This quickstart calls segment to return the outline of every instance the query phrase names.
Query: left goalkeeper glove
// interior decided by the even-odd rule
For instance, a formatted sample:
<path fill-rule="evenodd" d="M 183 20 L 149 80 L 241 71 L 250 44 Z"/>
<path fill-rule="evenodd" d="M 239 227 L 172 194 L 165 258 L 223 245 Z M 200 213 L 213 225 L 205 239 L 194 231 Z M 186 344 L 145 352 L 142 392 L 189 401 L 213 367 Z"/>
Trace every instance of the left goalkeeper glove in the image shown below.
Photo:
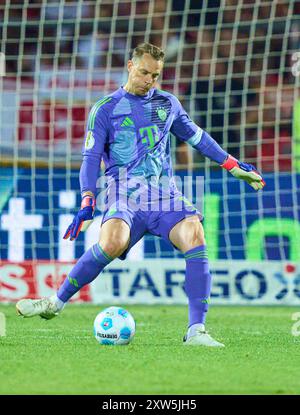
<path fill-rule="evenodd" d="M 241 162 L 236 159 L 230 155 L 226 160 L 221 166 L 230 172 L 236 178 L 245 180 L 246 182 L 256 190 L 262 189 L 265 185 L 265 182 L 261 176 L 253 165 Z"/>
<path fill-rule="evenodd" d="M 85 231 L 94 219 L 95 204 L 96 204 L 95 197 L 87 195 L 82 198 L 81 208 L 74 218 L 72 222 L 65 233 L 62 239 L 67 239 L 70 237 L 71 241 L 78 237 L 80 231 Z"/>

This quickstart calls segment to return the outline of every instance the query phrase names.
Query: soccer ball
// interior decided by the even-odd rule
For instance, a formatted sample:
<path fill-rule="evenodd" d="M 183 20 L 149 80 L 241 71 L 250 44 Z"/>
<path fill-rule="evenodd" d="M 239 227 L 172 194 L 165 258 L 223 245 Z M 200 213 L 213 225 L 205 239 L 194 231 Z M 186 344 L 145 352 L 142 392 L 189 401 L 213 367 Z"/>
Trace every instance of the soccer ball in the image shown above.
<path fill-rule="evenodd" d="M 112 306 L 105 309 L 99 313 L 96 317 L 94 321 L 94 334 L 96 339 L 100 344 L 105 345 L 126 345 L 131 342 L 135 334 L 135 322 L 131 314 L 126 310 L 120 307 Z"/>

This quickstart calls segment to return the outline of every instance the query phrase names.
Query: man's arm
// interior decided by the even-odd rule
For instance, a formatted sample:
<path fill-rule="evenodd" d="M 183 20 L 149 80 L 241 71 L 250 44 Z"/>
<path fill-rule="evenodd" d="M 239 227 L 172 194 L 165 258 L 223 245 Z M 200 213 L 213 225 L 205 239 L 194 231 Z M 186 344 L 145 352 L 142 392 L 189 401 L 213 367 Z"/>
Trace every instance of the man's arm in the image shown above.
<path fill-rule="evenodd" d="M 82 197 L 86 195 L 96 197 L 96 185 L 99 174 L 102 154 L 101 156 L 93 154 L 88 154 L 83 156 L 83 158 L 80 170 L 79 177 L 81 193 Z"/>
<path fill-rule="evenodd" d="M 187 124 L 186 129 L 184 133 L 186 138 L 192 133 L 194 134 L 187 139 L 183 141 L 185 141 L 200 152 L 203 155 L 216 162 L 220 165 L 224 163 L 229 156 L 229 154 L 225 151 L 221 147 L 210 135 L 199 127 L 189 119 L 184 119 L 180 121 Z M 178 131 L 178 127 L 176 130 Z"/>
<path fill-rule="evenodd" d="M 206 157 L 207 157 L 219 164 L 223 168 L 229 171 L 234 177 L 245 180 L 246 182 L 256 190 L 258 190 L 264 187 L 265 183 L 261 176 L 257 171 L 255 167 L 250 164 L 240 162 L 225 151 L 221 147 L 210 135 L 199 127 L 193 122 L 177 100 L 176 104 L 177 106 L 177 112 L 170 131 L 177 137 L 183 141 L 188 143 Z"/>
<path fill-rule="evenodd" d="M 72 240 L 76 239 L 80 231 L 85 231 L 93 220 L 96 202 L 96 185 L 99 174 L 101 161 L 108 134 L 108 129 L 107 114 L 97 102 L 90 112 L 83 148 L 82 150 L 83 158 L 80 170 L 79 177 L 82 200 L 80 209 L 65 233 L 64 238 Z"/>

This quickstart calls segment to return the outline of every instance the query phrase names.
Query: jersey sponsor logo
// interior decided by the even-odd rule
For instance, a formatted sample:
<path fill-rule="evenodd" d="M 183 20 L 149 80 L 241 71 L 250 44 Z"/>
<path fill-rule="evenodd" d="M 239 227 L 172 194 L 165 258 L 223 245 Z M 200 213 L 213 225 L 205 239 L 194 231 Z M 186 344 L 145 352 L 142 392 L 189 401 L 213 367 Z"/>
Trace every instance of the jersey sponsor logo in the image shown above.
<path fill-rule="evenodd" d="M 156 111 L 159 118 L 163 121 L 165 121 L 167 117 L 167 111 L 162 107 L 158 107 Z"/>
<path fill-rule="evenodd" d="M 92 131 L 88 131 L 85 141 L 85 149 L 89 150 L 93 148 L 95 143 L 95 139 L 93 135 L 93 132 Z"/>
<path fill-rule="evenodd" d="M 142 139 L 142 143 L 146 145 L 148 149 L 152 149 L 159 140 L 159 133 L 157 125 L 154 125 L 145 127 L 139 129 L 139 133 Z"/>

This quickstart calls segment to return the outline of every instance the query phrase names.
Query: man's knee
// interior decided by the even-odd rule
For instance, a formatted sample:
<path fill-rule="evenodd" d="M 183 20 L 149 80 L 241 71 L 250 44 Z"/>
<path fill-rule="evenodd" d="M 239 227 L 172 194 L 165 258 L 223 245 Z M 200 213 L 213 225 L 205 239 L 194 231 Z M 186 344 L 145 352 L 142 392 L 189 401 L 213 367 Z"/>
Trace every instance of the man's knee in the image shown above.
<path fill-rule="evenodd" d="M 184 253 L 194 248 L 205 244 L 204 230 L 202 225 L 197 216 L 187 218 L 176 225 L 175 226 L 170 233 L 170 239 L 173 244 Z"/>
<path fill-rule="evenodd" d="M 99 243 L 104 252 L 113 258 L 116 258 L 120 256 L 126 249 L 128 245 L 128 241 L 123 241 L 119 239 L 112 239 L 108 241 L 101 241 L 101 238 Z"/>
<path fill-rule="evenodd" d="M 118 257 L 125 251 L 129 244 L 130 236 L 130 230 L 128 225 L 123 220 L 119 219 L 113 219 L 105 222 L 101 229 L 99 244 L 106 254 L 114 258 Z"/>
<path fill-rule="evenodd" d="M 188 227 L 184 239 L 183 237 L 182 242 L 184 242 L 185 248 L 185 250 L 189 250 L 194 248 L 205 244 L 205 240 L 203 228 L 201 224 L 199 223 L 194 223 Z"/>

